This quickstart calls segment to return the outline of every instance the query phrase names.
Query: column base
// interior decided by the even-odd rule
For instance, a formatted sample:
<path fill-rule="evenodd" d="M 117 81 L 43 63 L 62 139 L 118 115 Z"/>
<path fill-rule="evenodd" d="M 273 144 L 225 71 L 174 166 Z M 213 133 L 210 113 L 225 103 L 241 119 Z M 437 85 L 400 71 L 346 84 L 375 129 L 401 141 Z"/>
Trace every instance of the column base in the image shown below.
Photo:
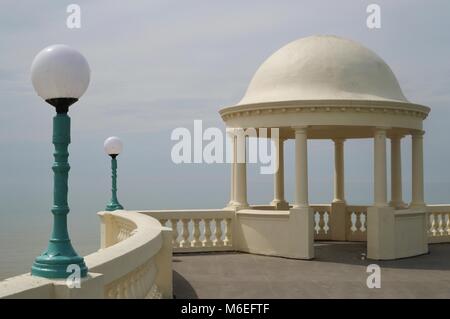
<path fill-rule="evenodd" d="M 246 209 L 250 207 L 249 204 L 246 203 L 244 204 L 239 203 L 234 201 L 234 202 L 228 204 L 225 208 L 237 210 Z"/>
<path fill-rule="evenodd" d="M 289 210 L 289 203 L 284 200 L 273 200 L 270 204 L 270 205 L 275 207 L 276 210 Z"/>
<path fill-rule="evenodd" d="M 234 208 L 235 204 L 235 201 L 229 201 L 225 207 L 223 208 L 225 209 L 230 208 Z"/>
<path fill-rule="evenodd" d="M 425 202 L 415 203 L 413 202 L 406 206 L 409 208 L 414 209 L 426 208 L 426 204 Z"/>
<path fill-rule="evenodd" d="M 400 201 L 401 202 L 394 201 L 390 201 L 389 204 L 389 206 L 394 207 L 392 208 L 403 209 L 408 208 L 408 204 L 404 203 L 406 202 Z"/>

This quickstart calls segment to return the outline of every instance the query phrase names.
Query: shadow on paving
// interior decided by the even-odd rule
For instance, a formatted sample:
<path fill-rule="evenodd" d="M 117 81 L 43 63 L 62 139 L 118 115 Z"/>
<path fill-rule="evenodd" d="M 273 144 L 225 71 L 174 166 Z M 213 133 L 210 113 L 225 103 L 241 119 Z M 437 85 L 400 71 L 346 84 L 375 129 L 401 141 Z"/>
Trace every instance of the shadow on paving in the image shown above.
<path fill-rule="evenodd" d="M 366 254 L 366 242 L 315 242 L 315 252 L 316 258 L 313 260 L 320 262 L 327 262 L 366 266 L 374 262 L 384 268 L 407 269 L 438 270 L 450 270 L 450 244 L 433 244 L 429 245 L 429 254 L 389 261 L 382 261 L 378 260 L 362 259 L 362 254 Z"/>
<path fill-rule="evenodd" d="M 175 300 L 177 297 L 177 293 L 175 292 L 182 292 L 182 298 L 185 299 L 198 299 L 198 297 L 194 289 L 186 279 L 176 271 L 173 271 L 173 286 L 174 296 Z"/>

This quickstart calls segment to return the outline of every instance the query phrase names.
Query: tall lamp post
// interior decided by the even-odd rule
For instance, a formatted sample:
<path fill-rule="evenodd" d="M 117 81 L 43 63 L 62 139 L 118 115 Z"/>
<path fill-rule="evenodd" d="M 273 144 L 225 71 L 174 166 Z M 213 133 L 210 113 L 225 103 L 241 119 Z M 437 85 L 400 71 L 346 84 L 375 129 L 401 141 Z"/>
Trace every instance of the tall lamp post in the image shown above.
<path fill-rule="evenodd" d="M 90 68 L 85 58 L 77 51 L 65 45 L 52 45 L 38 53 L 31 66 L 31 78 L 33 86 L 37 94 L 56 109 L 56 114 L 53 119 L 53 127 L 54 161 L 52 168 L 54 175 L 53 206 L 51 210 L 53 214 L 53 228 L 47 249 L 35 259 L 31 272 L 35 276 L 50 278 L 67 278 L 70 273 L 66 271 L 69 265 L 78 265 L 81 277 L 85 277 L 88 270 L 82 257 L 78 256 L 71 243 L 68 232 L 67 223 L 67 216 L 69 209 L 67 200 L 68 190 L 68 173 L 70 169 L 68 161 L 68 146 L 70 142 L 70 118 L 67 114 L 70 106 L 82 96 L 88 87 L 90 79 Z"/>
<path fill-rule="evenodd" d="M 120 154 L 123 148 L 123 142 L 117 137 L 113 136 L 106 139 L 104 143 L 104 149 L 106 153 L 111 157 L 112 181 L 112 195 L 111 199 L 106 208 L 107 211 L 111 211 L 120 210 L 124 208 L 119 202 L 117 198 L 117 161 L 116 157 Z"/>

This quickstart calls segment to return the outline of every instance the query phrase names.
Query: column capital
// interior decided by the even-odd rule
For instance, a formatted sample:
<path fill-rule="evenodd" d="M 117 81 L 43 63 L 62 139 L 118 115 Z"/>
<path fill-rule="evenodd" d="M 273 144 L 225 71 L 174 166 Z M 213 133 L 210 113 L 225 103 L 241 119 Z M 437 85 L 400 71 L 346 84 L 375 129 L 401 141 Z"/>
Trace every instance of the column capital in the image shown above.
<path fill-rule="evenodd" d="M 233 135 L 235 135 L 236 128 L 232 127 L 226 127 L 226 134 Z"/>
<path fill-rule="evenodd" d="M 379 137 L 381 137 L 386 138 L 387 136 L 387 132 L 389 128 L 383 127 L 377 127 L 376 129 L 375 127 L 374 134 L 374 138 Z"/>
<path fill-rule="evenodd" d="M 335 138 L 331 140 L 336 144 L 342 144 L 347 140 L 343 138 Z"/>
<path fill-rule="evenodd" d="M 422 138 L 424 136 L 425 132 L 424 130 L 416 130 L 411 132 L 411 136 L 417 138 Z"/>
<path fill-rule="evenodd" d="M 299 132 L 297 133 L 306 133 L 306 132 L 308 128 L 308 126 L 293 126 L 292 128 L 295 132 L 295 133 Z"/>

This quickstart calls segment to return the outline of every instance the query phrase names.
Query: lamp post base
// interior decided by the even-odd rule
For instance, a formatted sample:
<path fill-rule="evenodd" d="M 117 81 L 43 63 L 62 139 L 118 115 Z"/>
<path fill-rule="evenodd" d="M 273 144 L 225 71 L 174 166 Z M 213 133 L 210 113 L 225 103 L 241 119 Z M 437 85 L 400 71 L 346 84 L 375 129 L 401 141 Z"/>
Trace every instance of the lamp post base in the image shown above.
<path fill-rule="evenodd" d="M 88 269 L 83 258 L 77 255 L 69 241 L 54 243 L 50 240 L 50 244 L 46 252 L 36 258 L 31 270 L 31 274 L 35 276 L 54 279 L 61 279 L 66 278 L 72 274 L 76 274 L 78 269 L 71 267 L 75 266 L 79 266 L 79 276 L 82 278 L 87 275 Z"/>
<path fill-rule="evenodd" d="M 107 211 L 123 210 L 123 206 L 121 204 L 117 203 L 111 203 L 107 205 L 106 210 Z"/>

